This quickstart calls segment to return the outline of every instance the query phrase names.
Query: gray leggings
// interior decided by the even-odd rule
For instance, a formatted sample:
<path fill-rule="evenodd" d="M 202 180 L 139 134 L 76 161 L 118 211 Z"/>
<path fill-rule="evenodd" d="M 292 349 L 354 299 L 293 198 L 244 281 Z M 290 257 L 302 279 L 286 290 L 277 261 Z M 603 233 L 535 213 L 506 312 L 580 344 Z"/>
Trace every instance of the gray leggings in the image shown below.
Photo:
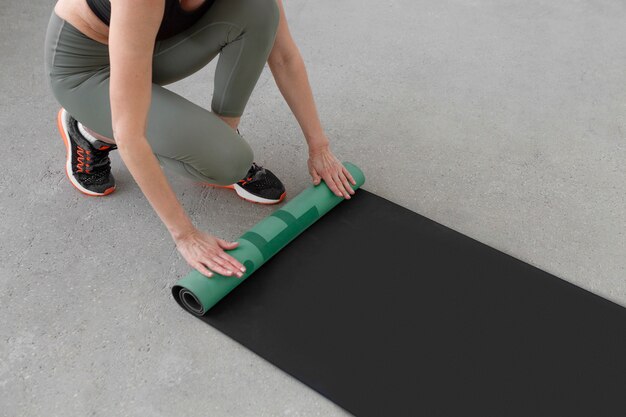
<path fill-rule="evenodd" d="M 233 117 L 241 116 L 272 48 L 279 19 L 279 11 L 275 0 L 217 0 L 198 22 L 185 31 L 171 38 L 156 42 L 153 58 L 152 98 L 148 118 L 146 136 L 152 150 L 163 167 L 196 180 L 222 185 L 231 184 L 244 177 L 252 162 L 253 154 L 247 142 L 216 115 Z M 52 13 L 45 40 L 45 67 L 54 96 L 67 111 L 85 126 L 102 135 L 113 139 L 109 93 L 110 66 L 108 46 L 90 39 L 73 26 Z M 215 73 L 211 112 L 162 87 L 193 74 L 212 60 L 218 53 L 220 54 Z"/>

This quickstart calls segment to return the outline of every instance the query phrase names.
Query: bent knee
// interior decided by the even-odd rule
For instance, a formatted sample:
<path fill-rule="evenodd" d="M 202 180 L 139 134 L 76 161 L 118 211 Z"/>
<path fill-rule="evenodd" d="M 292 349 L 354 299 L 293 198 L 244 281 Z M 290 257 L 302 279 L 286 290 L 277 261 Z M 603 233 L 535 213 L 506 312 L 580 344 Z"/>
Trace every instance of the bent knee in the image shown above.
<path fill-rule="evenodd" d="M 218 185 L 228 185 L 233 184 L 245 177 L 252 164 L 253 158 L 253 152 L 251 148 L 243 139 L 238 146 L 232 146 L 222 152 L 219 159 L 218 166 L 212 166 L 199 171 L 204 175 L 213 179 L 213 182 Z"/>

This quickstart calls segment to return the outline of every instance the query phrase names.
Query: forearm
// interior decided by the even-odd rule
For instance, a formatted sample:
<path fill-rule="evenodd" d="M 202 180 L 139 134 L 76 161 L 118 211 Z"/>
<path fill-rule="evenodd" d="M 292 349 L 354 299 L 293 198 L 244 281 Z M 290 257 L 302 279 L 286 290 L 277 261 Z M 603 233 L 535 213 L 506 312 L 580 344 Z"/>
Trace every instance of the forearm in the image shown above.
<path fill-rule="evenodd" d="M 160 0 L 138 0 L 130 2 L 122 0 L 112 2 L 112 11 L 109 38 L 109 52 L 111 64 L 110 90 L 112 125 L 115 140 L 124 163 L 148 200 L 169 231 L 175 239 L 193 230 L 192 224 L 171 188 L 145 136 L 147 120 L 151 99 L 151 86 L 153 49 L 156 35 L 164 10 L 164 2 Z"/>
<path fill-rule="evenodd" d="M 155 211 L 163 222 L 174 239 L 177 239 L 193 230 L 194 226 L 179 202 L 151 149 L 149 144 L 145 138 L 138 139 L 119 142 L 123 144 L 118 146 L 119 152 L 124 163 Z"/>
<path fill-rule="evenodd" d="M 269 61 L 269 66 L 279 90 L 287 103 L 299 124 L 304 135 L 310 150 L 318 149 L 328 145 L 328 140 L 323 130 L 317 111 L 304 62 L 297 48 L 289 57 L 281 60 Z"/>

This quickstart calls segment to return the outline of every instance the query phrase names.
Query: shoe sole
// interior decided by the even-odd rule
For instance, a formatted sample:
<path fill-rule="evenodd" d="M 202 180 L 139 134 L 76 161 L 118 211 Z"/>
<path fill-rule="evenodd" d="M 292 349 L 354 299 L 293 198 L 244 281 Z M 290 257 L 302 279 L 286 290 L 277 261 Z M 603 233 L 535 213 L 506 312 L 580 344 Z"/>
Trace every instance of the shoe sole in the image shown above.
<path fill-rule="evenodd" d="M 110 194 L 114 192 L 116 187 L 114 186 L 107 189 L 102 193 L 96 193 L 85 188 L 73 177 L 71 165 L 72 157 L 68 129 L 66 122 L 66 112 L 62 107 L 57 114 L 57 126 L 66 148 L 66 157 L 65 172 L 71 184 L 80 192 L 88 196 L 102 197 Z"/>
<path fill-rule="evenodd" d="M 277 204 L 284 200 L 286 196 L 286 191 L 282 193 L 278 199 L 267 199 L 262 197 L 256 196 L 248 192 L 237 184 L 227 185 L 225 186 L 207 183 L 203 183 L 201 184 L 216 188 L 222 188 L 227 189 L 234 190 L 240 198 L 246 201 L 258 204 L 267 205 L 272 205 Z"/>

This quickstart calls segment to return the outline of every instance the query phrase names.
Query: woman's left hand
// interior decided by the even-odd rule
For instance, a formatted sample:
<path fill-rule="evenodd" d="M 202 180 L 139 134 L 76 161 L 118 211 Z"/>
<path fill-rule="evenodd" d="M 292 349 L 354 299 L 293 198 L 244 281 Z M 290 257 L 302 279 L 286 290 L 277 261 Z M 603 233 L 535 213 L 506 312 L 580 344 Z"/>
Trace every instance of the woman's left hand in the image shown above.
<path fill-rule="evenodd" d="M 334 155 L 330 150 L 329 145 L 318 148 L 309 150 L 308 168 L 314 184 L 318 185 L 322 178 L 333 193 L 338 196 L 350 199 L 355 192 L 350 185 L 351 182 L 354 186 L 356 182 L 350 173 Z"/>

